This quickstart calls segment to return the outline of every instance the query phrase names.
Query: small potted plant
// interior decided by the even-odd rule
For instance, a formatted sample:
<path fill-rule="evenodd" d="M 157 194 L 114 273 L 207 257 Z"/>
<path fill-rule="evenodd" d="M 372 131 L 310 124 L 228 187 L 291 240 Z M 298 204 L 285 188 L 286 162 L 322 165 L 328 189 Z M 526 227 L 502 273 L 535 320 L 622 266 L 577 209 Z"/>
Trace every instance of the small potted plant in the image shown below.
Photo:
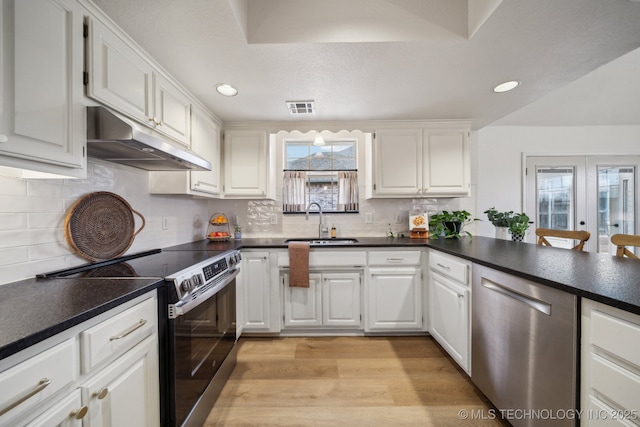
<path fill-rule="evenodd" d="M 527 230 L 532 222 L 531 222 L 529 217 L 524 213 L 518 213 L 514 214 L 509 223 L 509 232 L 512 236 L 512 241 L 523 241 Z"/>
<path fill-rule="evenodd" d="M 451 211 L 453 212 L 444 211 L 439 214 L 434 214 L 429 216 L 429 232 L 431 238 L 437 238 L 441 237 L 450 238 L 460 238 L 462 232 L 471 237 L 471 233 L 467 231 L 463 231 L 464 226 L 479 219 L 471 217 L 473 216 L 467 211 L 461 210 L 463 211 Z"/>
<path fill-rule="evenodd" d="M 483 212 L 487 215 L 489 221 L 496 227 L 495 234 L 495 238 L 507 240 L 508 231 L 510 222 L 515 212 L 511 211 L 500 212 L 495 209 L 495 206 Z"/>
<path fill-rule="evenodd" d="M 238 224 L 234 224 L 234 239 L 239 240 L 243 239 L 242 238 L 242 229 Z"/>

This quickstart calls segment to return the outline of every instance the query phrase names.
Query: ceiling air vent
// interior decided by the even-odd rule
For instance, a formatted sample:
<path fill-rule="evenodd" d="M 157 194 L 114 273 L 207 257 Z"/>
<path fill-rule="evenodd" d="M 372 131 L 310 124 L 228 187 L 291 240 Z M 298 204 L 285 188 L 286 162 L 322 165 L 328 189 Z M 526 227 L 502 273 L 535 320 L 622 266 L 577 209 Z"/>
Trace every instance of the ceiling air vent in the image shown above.
<path fill-rule="evenodd" d="M 309 101 L 286 101 L 287 107 L 291 115 L 311 114 L 315 114 L 315 104 L 313 100 Z"/>

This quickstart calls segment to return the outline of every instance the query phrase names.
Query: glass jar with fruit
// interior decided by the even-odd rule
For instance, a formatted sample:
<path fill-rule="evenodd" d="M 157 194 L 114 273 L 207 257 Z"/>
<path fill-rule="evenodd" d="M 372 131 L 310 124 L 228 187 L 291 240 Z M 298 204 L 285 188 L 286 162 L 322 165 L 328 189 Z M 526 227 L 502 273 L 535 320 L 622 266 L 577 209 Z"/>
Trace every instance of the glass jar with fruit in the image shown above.
<path fill-rule="evenodd" d="M 230 239 L 231 235 L 230 233 L 229 222 L 226 216 L 222 213 L 214 213 L 209 220 L 209 224 L 207 230 L 207 239 L 211 241 L 226 241 Z"/>

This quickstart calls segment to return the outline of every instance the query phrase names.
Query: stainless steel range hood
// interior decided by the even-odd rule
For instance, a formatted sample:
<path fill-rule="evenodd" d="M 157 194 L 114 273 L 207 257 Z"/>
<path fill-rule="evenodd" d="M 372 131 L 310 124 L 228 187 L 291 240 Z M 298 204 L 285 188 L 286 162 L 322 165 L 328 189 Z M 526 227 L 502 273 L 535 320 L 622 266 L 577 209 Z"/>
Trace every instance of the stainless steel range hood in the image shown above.
<path fill-rule="evenodd" d="M 141 125 L 117 115 L 104 107 L 98 106 L 87 107 L 87 136 L 88 156 L 150 171 L 162 171 L 211 170 L 212 166 L 210 162 L 186 150 L 180 149 L 170 144 Z"/>

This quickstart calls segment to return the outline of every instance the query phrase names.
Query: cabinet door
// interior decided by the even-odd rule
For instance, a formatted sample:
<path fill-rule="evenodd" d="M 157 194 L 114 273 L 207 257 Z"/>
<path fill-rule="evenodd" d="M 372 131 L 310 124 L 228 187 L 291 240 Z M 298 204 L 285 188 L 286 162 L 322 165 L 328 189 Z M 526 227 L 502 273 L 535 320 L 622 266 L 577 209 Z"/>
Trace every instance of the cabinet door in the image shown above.
<path fill-rule="evenodd" d="M 263 198 L 267 197 L 268 179 L 267 169 L 268 155 L 268 144 L 266 131 L 237 131 L 225 131 L 224 148 L 224 159 L 225 172 L 224 193 L 225 197 L 242 197 Z"/>
<path fill-rule="evenodd" d="M 86 175 L 84 150 L 86 137 L 82 79 L 83 63 L 83 10 L 75 0 L 33 0 L 29 1 L 3 1 L 0 15 L 3 46 L 0 61 L 1 76 L 0 89 L 1 100 L 0 111 L 0 164 L 19 168 L 78 177 Z"/>
<path fill-rule="evenodd" d="M 210 117 L 206 112 L 194 107 L 192 110 L 192 134 L 191 145 L 192 151 L 209 161 L 212 165 L 212 171 L 191 171 L 190 189 L 194 191 L 215 195 L 221 194 L 220 171 L 220 131 L 219 127 Z"/>
<path fill-rule="evenodd" d="M 157 335 L 153 335 L 108 366 L 87 382 L 81 386 L 84 404 L 90 408 L 85 419 L 85 427 L 112 427 L 129 426 L 152 427 L 160 425 L 159 415 L 158 352 Z"/>
<path fill-rule="evenodd" d="M 414 267 L 409 268 L 388 268 L 370 269 L 370 279 L 367 289 L 367 299 L 366 330 L 374 331 L 387 330 L 421 330 L 423 325 L 421 295 L 421 269 Z"/>
<path fill-rule="evenodd" d="M 422 129 L 409 129 L 407 130 L 379 130 L 375 132 L 374 152 L 375 162 L 374 170 L 375 178 L 373 195 L 378 196 L 415 196 L 422 193 Z"/>
<path fill-rule="evenodd" d="M 191 102 L 187 95 L 167 79 L 156 73 L 154 76 L 155 99 L 154 108 L 155 129 L 163 133 L 189 148 L 191 144 Z"/>
<path fill-rule="evenodd" d="M 89 27 L 89 49 L 88 56 L 89 79 L 87 89 L 88 96 L 110 107 L 139 121 L 153 126 L 153 70 L 150 64 L 124 41 L 98 21 L 92 18 Z"/>
<path fill-rule="evenodd" d="M 360 327 L 361 323 L 361 293 L 360 289 L 361 281 L 361 277 L 360 273 L 322 273 L 323 326 L 350 327 Z"/>
<path fill-rule="evenodd" d="M 322 287 L 321 274 L 309 274 L 310 288 L 293 287 L 289 287 L 289 275 L 284 273 L 283 277 L 284 313 L 284 327 L 297 327 L 322 326 Z"/>
<path fill-rule="evenodd" d="M 448 129 L 446 130 L 424 130 L 423 168 L 423 194 L 435 196 L 469 196 L 470 166 L 467 139 L 468 129 Z"/>
<path fill-rule="evenodd" d="M 27 427 L 82 427 L 82 419 L 87 415 L 87 407 L 83 406 L 81 400 L 81 394 L 78 388 L 62 400 L 54 404 L 50 409 L 46 411 L 37 418 L 25 426 Z"/>
<path fill-rule="evenodd" d="M 430 271 L 431 279 L 429 297 L 430 333 L 445 349 L 449 354 L 465 371 L 469 372 L 469 342 L 470 338 L 469 317 L 469 293 L 468 289 L 435 272 Z"/>
<path fill-rule="evenodd" d="M 267 332 L 271 330 L 271 312 L 270 283 L 269 252 L 243 252 L 243 259 L 240 273 L 237 280 L 241 281 L 241 285 L 244 290 L 243 294 L 244 322 L 244 330 L 249 332 L 254 331 L 258 331 Z"/>

